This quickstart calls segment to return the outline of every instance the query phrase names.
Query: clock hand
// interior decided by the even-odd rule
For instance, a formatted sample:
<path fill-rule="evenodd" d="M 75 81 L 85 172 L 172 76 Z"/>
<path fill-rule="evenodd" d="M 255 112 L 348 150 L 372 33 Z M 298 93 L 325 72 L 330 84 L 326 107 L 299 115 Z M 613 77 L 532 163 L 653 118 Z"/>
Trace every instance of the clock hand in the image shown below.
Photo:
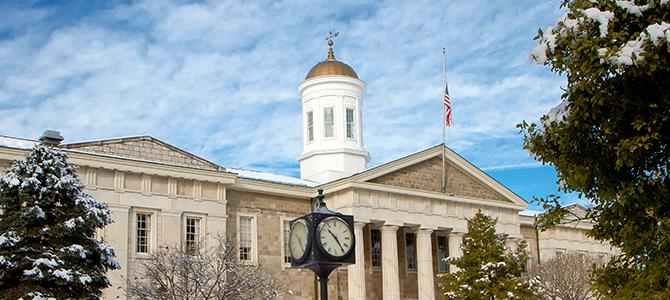
<path fill-rule="evenodd" d="M 301 251 L 305 252 L 303 251 L 305 251 L 305 247 L 304 249 L 303 244 L 300 238 L 298 237 L 296 237 L 299 243 L 299 245 L 301 249 Z"/>
<path fill-rule="evenodd" d="M 338 245 L 344 254 L 345 251 L 342 246 L 340 242 L 339 241 L 339 240 L 332 232 L 329 228 L 326 228 L 326 229 L 336 241 Z"/>

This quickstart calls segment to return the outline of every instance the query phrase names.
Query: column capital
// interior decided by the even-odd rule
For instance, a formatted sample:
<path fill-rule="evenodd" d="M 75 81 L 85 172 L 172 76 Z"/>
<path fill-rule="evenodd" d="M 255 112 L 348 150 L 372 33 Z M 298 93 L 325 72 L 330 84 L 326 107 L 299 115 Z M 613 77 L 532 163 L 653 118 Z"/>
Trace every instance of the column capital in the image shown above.
<path fill-rule="evenodd" d="M 430 235 L 432 234 L 434 230 L 430 228 L 421 228 L 415 231 L 417 235 Z"/>
<path fill-rule="evenodd" d="M 360 221 L 355 221 L 354 224 L 354 228 L 357 229 L 363 229 L 363 228 L 367 223 Z"/>
<path fill-rule="evenodd" d="M 391 231 L 396 232 L 399 228 L 399 226 L 395 225 L 383 225 L 381 228 L 382 231 Z"/>

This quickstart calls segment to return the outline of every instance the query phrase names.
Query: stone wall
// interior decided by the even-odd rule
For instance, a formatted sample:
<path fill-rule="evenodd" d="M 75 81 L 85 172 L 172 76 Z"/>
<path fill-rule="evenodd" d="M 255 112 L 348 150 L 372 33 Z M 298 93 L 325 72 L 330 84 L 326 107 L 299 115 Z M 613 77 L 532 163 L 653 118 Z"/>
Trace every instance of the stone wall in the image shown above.
<path fill-rule="evenodd" d="M 371 180 L 371 182 L 387 185 L 436 192 L 441 192 L 442 180 L 441 172 L 442 170 L 442 160 L 437 156 L 432 158 Z M 450 163 L 447 163 L 446 167 L 447 187 L 447 193 L 462 196 L 484 199 L 506 201 L 504 197 Z"/>
<path fill-rule="evenodd" d="M 237 240 L 238 229 L 237 224 L 238 216 L 243 215 L 254 216 L 256 220 L 258 262 L 264 269 L 283 279 L 287 290 L 284 299 L 315 299 L 315 277 L 312 271 L 301 269 L 291 269 L 286 267 L 283 262 L 283 229 L 282 221 L 293 219 L 308 213 L 311 209 L 309 200 L 276 196 L 242 191 L 227 190 L 228 207 L 228 237 L 233 240 Z M 334 272 L 330 282 L 331 287 L 335 292 L 337 280 L 333 280 L 335 274 Z M 344 280 L 340 280 L 346 294 L 346 274 Z"/>
<path fill-rule="evenodd" d="M 529 261 L 529 269 L 532 270 L 537 267 L 538 261 L 538 254 L 537 233 L 535 228 L 532 224 L 526 225 L 521 224 L 521 233 L 523 237 L 527 244 L 527 248 L 529 252 L 530 256 Z"/>
<path fill-rule="evenodd" d="M 603 243 L 592 239 L 586 236 L 588 229 L 588 225 L 571 223 L 557 226 L 549 228 L 545 231 L 541 231 L 537 232 L 532 224 L 532 218 L 527 217 L 523 217 L 527 222 L 521 224 L 521 231 L 523 238 L 528 244 L 528 248 L 531 255 L 530 268 L 536 268 L 537 264 L 560 253 L 567 253 L 588 255 L 601 260 L 605 260 L 620 252 L 607 243 Z"/>
<path fill-rule="evenodd" d="M 126 138 L 115 140 L 99 141 L 87 143 L 66 144 L 62 146 L 65 148 L 102 154 L 164 163 L 205 169 L 216 170 L 218 166 L 171 146 L 158 141 L 150 137 L 136 137 L 134 138 Z"/>

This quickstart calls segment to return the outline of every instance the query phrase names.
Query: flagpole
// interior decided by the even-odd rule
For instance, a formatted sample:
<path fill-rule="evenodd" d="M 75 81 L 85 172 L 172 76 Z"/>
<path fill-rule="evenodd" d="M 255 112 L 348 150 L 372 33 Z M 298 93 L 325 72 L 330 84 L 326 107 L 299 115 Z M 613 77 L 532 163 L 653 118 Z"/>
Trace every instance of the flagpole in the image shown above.
<path fill-rule="evenodd" d="M 442 122 L 442 134 L 443 148 L 441 149 L 442 155 L 442 192 L 446 193 L 446 163 L 445 159 L 446 143 L 446 108 L 442 99 L 441 104 L 443 112 L 441 116 Z M 442 79 L 444 84 L 446 85 L 446 51 L 444 47 L 442 50 Z"/>

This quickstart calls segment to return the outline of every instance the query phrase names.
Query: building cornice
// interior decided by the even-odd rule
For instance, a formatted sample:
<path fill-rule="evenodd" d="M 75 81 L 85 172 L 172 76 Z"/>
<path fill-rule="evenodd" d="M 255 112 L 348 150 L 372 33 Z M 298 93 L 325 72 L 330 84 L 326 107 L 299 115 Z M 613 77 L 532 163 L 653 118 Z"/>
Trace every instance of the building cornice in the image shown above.
<path fill-rule="evenodd" d="M 298 93 L 302 95 L 305 89 L 313 85 L 325 83 L 341 83 L 353 85 L 357 87 L 362 89 L 361 94 L 365 92 L 366 88 L 366 84 L 362 80 L 355 78 L 347 76 L 337 75 L 328 75 L 324 76 L 320 76 L 311 78 L 304 81 L 297 87 Z"/>
<path fill-rule="evenodd" d="M 234 184 L 229 185 L 227 189 L 260 193 L 265 194 L 269 194 L 281 196 L 303 198 L 307 200 L 316 195 L 316 189 L 309 187 L 303 187 L 284 184 L 273 183 L 250 179 L 240 178 L 238 177 Z"/>
<path fill-rule="evenodd" d="M 566 220 L 566 222 L 557 224 L 552 227 L 568 228 L 584 230 L 589 230 L 593 228 L 593 224 L 585 220 Z M 519 216 L 520 224 L 523 226 L 530 226 L 534 227 L 535 225 L 536 217 L 524 216 Z"/>
<path fill-rule="evenodd" d="M 171 165 L 163 163 L 133 159 L 67 149 L 58 149 L 68 154 L 70 162 L 78 166 L 84 166 L 94 168 L 99 168 L 153 175 L 188 179 L 225 184 L 231 184 L 235 182 L 236 175 L 228 172 L 194 168 L 176 165 Z M 30 150 L 19 149 L 0 147 L 0 156 L 9 160 L 17 160 L 22 159 Z"/>
<path fill-rule="evenodd" d="M 348 148 L 332 148 L 334 149 L 312 150 L 302 154 L 298 158 L 298 162 L 312 156 L 316 155 L 325 154 L 339 154 L 344 153 L 361 156 L 365 157 L 366 161 L 370 161 L 370 156 L 369 152 L 363 150 L 359 150 Z"/>
<path fill-rule="evenodd" d="M 520 211 L 526 209 L 526 206 L 514 203 L 491 200 L 471 198 L 462 197 L 435 192 L 418 190 L 372 183 L 366 182 L 350 182 L 332 187 L 324 187 L 324 193 L 328 194 L 350 189 L 360 189 L 373 191 L 384 192 L 420 197 L 438 200 L 449 201 L 468 204 L 476 204 L 486 206 L 507 208 Z"/>

